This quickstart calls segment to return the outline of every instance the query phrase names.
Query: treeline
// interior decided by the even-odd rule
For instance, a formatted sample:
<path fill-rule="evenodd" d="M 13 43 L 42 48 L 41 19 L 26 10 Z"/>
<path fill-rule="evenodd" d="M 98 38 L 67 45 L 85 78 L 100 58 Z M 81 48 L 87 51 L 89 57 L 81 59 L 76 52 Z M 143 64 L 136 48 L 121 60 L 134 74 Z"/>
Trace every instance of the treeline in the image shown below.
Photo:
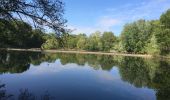
<path fill-rule="evenodd" d="M 152 21 L 144 20 L 142 19 L 125 25 L 119 37 L 115 36 L 113 32 L 104 32 L 102 33 L 98 31 L 94 33 L 92 33 L 89 37 L 84 34 L 75 35 L 67 34 L 62 35 L 61 37 L 64 43 L 64 48 L 67 49 L 79 50 L 96 51 L 116 52 L 131 53 L 145 54 L 160 55 L 169 55 L 170 53 L 170 9 L 161 15 L 159 20 L 150 20 Z M 58 41 L 54 38 L 50 38 L 43 46 L 44 49 L 54 49 L 63 48 Z"/>
<path fill-rule="evenodd" d="M 114 35 L 112 32 L 104 32 L 102 35 L 101 32 L 97 31 L 97 32 L 91 34 L 89 37 L 84 34 L 74 35 L 70 35 L 62 38 L 66 38 L 65 40 L 65 44 L 64 42 L 65 46 L 63 46 L 67 49 L 73 49 L 82 50 L 97 51 L 110 51 L 114 46 L 117 41 L 117 37 L 115 36 Z"/>
<path fill-rule="evenodd" d="M 152 21 L 144 20 L 142 19 L 125 25 L 120 35 L 121 36 L 116 37 L 113 32 L 104 32 L 102 33 L 98 31 L 94 33 L 92 33 L 89 37 L 84 34 L 75 35 L 67 33 L 63 33 L 61 36 L 57 36 L 57 38 L 55 34 L 50 33 L 46 34 L 42 30 L 36 29 L 32 29 L 32 27 L 28 24 L 21 21 L 14 21 L 0 20 L 0 47 L 3 48 L 7 47 L 22 48 L 32 48 L 53 49 L 62 49 L 77 50 L 98 51 L 114 52 L 133 53 L 145 54 L 160 55 L 169 55 L 170 53 L 170 9 L 161 15 L 161 16 L 159 20 L 150 20 Z"/>

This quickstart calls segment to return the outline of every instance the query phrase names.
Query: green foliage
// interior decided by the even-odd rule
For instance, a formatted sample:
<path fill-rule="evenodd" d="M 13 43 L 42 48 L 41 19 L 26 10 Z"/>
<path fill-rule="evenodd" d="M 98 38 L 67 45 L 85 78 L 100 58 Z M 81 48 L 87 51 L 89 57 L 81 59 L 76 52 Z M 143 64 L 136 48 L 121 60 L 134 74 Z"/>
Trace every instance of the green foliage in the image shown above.
<path fill-rule="evenodd" d="M 66 43 L 67 48 L 71 49 L 75 49 L 77 47 L 77 43 L 78 39 L 76 35 L 70 35 L 67 39 L 67 45 Z"/>
<path fill-rule="evenodd" d="M 41 53 L 31 52 L 14 52 L 0 51 L 0 74 L 7 72 L 10 73 L 21 73 L 29 69 L 31 60 L 35 62 L 36 61 L 41 57 Z"/>
<path fill-rule="evenodd" d="M 0 18 L 5 20 L 14 21 L 17 19 L 21 20 L 24 22 L 30 22 L 34 24 L 35 28 L 38 28 L 43 29 L 47 27 L 53 29 L 57 35 L 58 36 L 60 36 L 64 31 L 68 31 L 65 28 L 65 23 L 67 22 L 64 18 L 63 16 L 64 12 L 64 4 L 62 0 L 0 0 Z M 25 20 L 23 19 L 28 19 L 29 17 L 29 20 Z"/>
<path fill-rule="evenodd" d="M 89 37 L 84 34 L 75 35 L 63 32 L 59 37 L 53 34 L 45 34 L 40 30 L 36 29 L 32 29 L 32 27 L 28 24 L 24 22 L 16 20 L 12 21 L 7 20 L 3 19 L 0 19 L 0 47 L 3 48 L 9 47 L 16 48 L 34 48 L 51 49 L 55 49 L 64 48 L 74 50 L 78 50 L 99 51 L 116 52 L 131 53 L 148 54 L 157 55 L 161 54 L 162 55 L 170 55 L 170 10 L 168 10 L 168 11 L 161 15 L 160 20 L 155 20 L 149 21 L 143 20 L 139 20 L 125 25 L 121 34 L 119 37 L 113 36 L 115 35 L 111 32 L 104 32 L 102 33 L 98 31 L 94 33 L 92 33 Z"/>
<path fill-rule="evenodd" d="M 37 29 L 33 30 L 32 29 L 32 33 L 30 39 L 32 40 L 28 41 L 29 43 L 29 47 L 40 48 L 41 46 L 45 41 L 46 40 L 42 37 L 45 35 L 41 30 Z"/>
<path fill-rule="evenodd" d="M 88 66 L 95 70 L 111 71 L 115 69 L 119 71 L 121 80 L 122 80 L 136 87 L 143 88 L 141 87 L 146 87 L 150 89 L 156 90 L 156 98 L 159 100 L 169 100 L 170 98 L 169 94 L 170 92 L 170 62 L 164 60 L 154 59 L 146 59 L 135 57 L 112 56 L 104 55 L 100 55 L 80 54 L 72 54 L 58 53 L 54 54 L 50 53 L 28 52 L 11 52 L 1 51 L 0 54 L 0 74 L 7 73 L 22 73 L 25 71 L 29 70 L 31 64 L 32 65 L 37 65 L 36 67 L 42 63 L 45 62 L 51 63 L 56 61 L 58 58 L 62 65 L 64 65 L 72 63 L 77 64 L 79 67 Z"/>
<path fill-rule="evenodd" d="M 170 20 L 170 9 L 166 11 L 166 12 L 161 15 L 160 19 L 161 25 L 164 27 L 162 28 L 169 29 L 170 29 L 170 22 L 169 24 Z"/>
<path fill-rule="evenodd" d="M 147 43 L 145 47 L 145 51 L 149 54 L 158 55 L 160 52 L 159 47 L 157 43 L 157 41 L 155 35 L 152 35 L 151 39 L 150 39 L 149 43 Z"/>
<path fill-rule="evenodd" d="M 115 38 L 114 33 L 110 32 L 104 32 L 101 38 L 102 39 L 103 51 L 111 51 L 109 50 L 113 47 L 115 40 L 116 42 L 116 36 Z"/>
<path fill-rule="evenodd" d="M 44 33 L 39 30 L 32 30 L 32 27 L 28 24 L 24 22 L 20 21 L 14 21 L 2 20 L 1 18 L 0 23 L 0 47 L 3 48 L 7 47 L 20 48 L 37 48 L 41 47 L 41 46 L 43 42 L 43 37 L 42 39 L 43 34 Z"/>
<path fill-rule="evenodd" d="M 122 33 L 121 34 L 121 38 L 123 46 L 125 51 L 133 53 L 145 53 L 144 50 L 145 52 L 144 48 L 147 42 L 151 35 L 151 27 L 152 29 L 150 22 L 143 20 L 139 20 L 133 23 L 127 24 L 125 25 Z"/>
<path fill-rule="evenodd" d="M 51 34 L 49 35 L 48 35 L 44 37 L 46 41 L 44 41 L 46 42 L 42 44 L 41 48 L 44 49 L 58 49 L 59 48 L 59 44 L 57 38 L 56 40 L 55 34 Z"/>
<path fill-rule="evenodd" d="M 123 49 L 122 40 L 121 42 L 120 38 L 117 38 L 115 42 L 113 48 L 112 46 L 112 50 L 114 50 L 114 52 L 124 52 L 124 47 Z"/>
<path fill-rule="evenodd" d="M 80 35 L 78 40 L 77 43 L 77 49 L 84 50 L 86 49 L 87 38 L 85 34 L 81 34 L 83 35 Z"/>
<path fill-rule="evenodd" d="M 160 22 L 160 27 L 159 28 L 160 32 L 159 30 L 157 34 L 156 34 L 158 42 L 159 47 L 160 45 L 161 54 L 165 55 L 163 54 L 169 54 L 170 52 L 170 10 L 167 11 L 167 12 L 161 15 Z"/>
<path fill-rule="evenodd" d="M 98 51 L 102 50 L 102 45 L 101 38 L 101 34 L 98 30 L 97 32 L 91 34 L 89 38 L 88 39 L 87 49 L 90 50 L 94 51 Z"/>

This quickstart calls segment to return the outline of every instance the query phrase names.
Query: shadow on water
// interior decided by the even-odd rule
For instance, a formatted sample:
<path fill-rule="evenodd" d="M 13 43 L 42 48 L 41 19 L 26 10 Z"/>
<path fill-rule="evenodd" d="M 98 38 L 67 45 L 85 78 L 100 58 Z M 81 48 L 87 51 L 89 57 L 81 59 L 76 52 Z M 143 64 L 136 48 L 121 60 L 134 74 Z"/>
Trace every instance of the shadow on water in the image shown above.
<path fill-rule="evenodd" d="M 28 70 L 29 70 L 30 64 L 36 65 L 40 65 L 43 62 L 54 62 L 58 59 L 59 59 L 62 65 L 73 63 L 83 67 L 86 63 L 87 64 L 91 67 L 96 70 L 102 69 L 108 71 L 112 70 L 113 67 L 117 67 L 122 80 L 129 83 L 138 88 L 146 87 L 152 89 L 156 90 L 156 96 L 157 100 L 170 100 L 170 62 L 156 59 L 148 59 L 132 57 L 110 56 L 103 55 L 73 54 L 66 54 L 62 53 L 56 54 L 45 54 L 41 53 L 25 52 L 11 52 L 1 51 L 0 54 L 0 72 L 1 74 L 6 73 L 22 73 Z M 24 90 L 20 90 L 19 89 L 20 93 L 18 97 L 19 100 L 36 100 L 37 98 L 36 96 L 28 91 L 28 89 L 22 89 Z M 1 84 L 3 85 L 0 85 L 0 100 L 5 100 L 13 97 L 13 95 L 11 94 L 7 94 L 7 92 L 5 89 L 5 84 Z M 43 96 L 40 96 L 41 100 L 49 100 L 53 99 L 48 92 L 45 92 Z"/>
<path fill-rule="evenodd" d="M 5 88 L 5 84 L 0 84 L 0 100 L 6 100 L 10 99 L 13 95 L 9 94 L 7 94 Z"/>
<path fill-rule="evenodd" d="M 50 95 L 47 90 L 45 93 L 44 91 L 44 94 L 39 97 L 37 97 L 32 93 L 27 90 L 29 89 L 20 89 L 19 92 L 19 96 L 18 94 L 17 100 L 55 100 L 55 98 L 51 96 Z M 0 100 L 14 100 L 14 95 L 10 94 L 8 94 L 5 88 L 5 84 L 1 84 L 0 87 Z"/>

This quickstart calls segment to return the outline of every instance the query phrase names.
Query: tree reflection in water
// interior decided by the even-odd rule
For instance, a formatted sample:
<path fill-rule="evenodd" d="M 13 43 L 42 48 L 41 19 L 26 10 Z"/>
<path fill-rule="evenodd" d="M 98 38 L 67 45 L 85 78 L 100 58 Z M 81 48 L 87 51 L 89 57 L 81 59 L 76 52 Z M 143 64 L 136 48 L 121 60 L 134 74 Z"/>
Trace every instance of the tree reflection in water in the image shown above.
<path fill-rule="evenodd" d="M 13 95 L 9 94 L 6 93 L 5 84 L 0 84 L 0 100 L 6 100 L 10 99 Z"/>
<path fill-rule="evenodd" d="M 61 64 L 65 65 L 66 64 L 73 63 L 77 64 L 82 67 L 86 64 L 87 64 L 91 67 L 96 70 L 100 69 L 110 71 L 113 67 L 117 67 L 121 76 L 122 80 L 140 88 L 142 87 L 146 87 L 152 89 L 156 91 L 157 100 L 170 100 L 170 62 L 157 59 L 150 59 L 131 57 L 112 56 L 104 55 L 99 55 L 79 54 L 63 54 L 65 53 L 52 54 L 48 53 L 48 54 L 43 53 L 23 52 L 11 52 L 1 51 L 0 54 L 0 73 L 21 73 L 29 69 L 30 65 L 31 64 L 36 65 L 40 65 L 43 61 L 50 62 L 54 62 L 58 59 L 60 59 Z M 37 99 L 34 95 L 27 90 L 24 90 L 20 91 L 20 95 L 17 97 L 21 100 L 32 100 Z M 5 90 L 4 89 L 5 85 L 0 85 L 1 90 L 0 93 L 0 98 L 8 98 L 13 96 L 11 95 L 7 95 Z M 46 94 L 41 97 L 42 100 L 46 100 L 53 99 L 47 91 Z M 28 99 L 26 98 L 29 97 Z"/>
<path fill-rule="evenodd" d="M 22 90 L 24 89 L 20 90 L 20 93 L 18 97 L 18 100 L 55 100 L 54 97 L 50 96 L 51 95 L 47 92 L 46 92 L 39 98 L 34 95 L 34 94 L 29 92 L 28 89 L 26 89 Z"/>
<path fill-rule="evenodd" d="M 55 98 L 51 96 L 50 95 L 48 92 L 46 92 L 41 96 L 39 98 L 34 95 L 34 94 L 29 92 L 28 89 L 22 89 L 18 90 L 20 91 L 19 95 L 15 98 L 19 98 L 16 100 L 55 100 Z M 14 97 L 15 99 L 14 95 L 10 94 L 8 94 L 5 88 L 5 84 L 1 84 L 0 87 L 0 100 L 15 100 Z"/>

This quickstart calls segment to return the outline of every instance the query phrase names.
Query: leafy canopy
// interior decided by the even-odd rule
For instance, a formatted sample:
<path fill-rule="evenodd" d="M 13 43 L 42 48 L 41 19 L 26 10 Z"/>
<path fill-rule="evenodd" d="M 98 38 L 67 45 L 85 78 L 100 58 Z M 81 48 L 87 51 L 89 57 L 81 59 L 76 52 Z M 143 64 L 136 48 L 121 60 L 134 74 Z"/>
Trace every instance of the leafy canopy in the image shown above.
<path fill-rule="evenodd" d="M 14 20 L 19 19 L 25 22 L 29 22 L 34 25 L 34 27 L 43 29 L 46 27 L 48 27 L 54 30 L 58 36 L 60 36 L 62 31 L 63 33 L 65 30 L 65 26 L 63 25 L 67 22 L 66 21 L 63 17 L 64 11 L 64 3 L 60 0 L 0 0 L 0 19 L 11 20 L 16 21 Z"/>

